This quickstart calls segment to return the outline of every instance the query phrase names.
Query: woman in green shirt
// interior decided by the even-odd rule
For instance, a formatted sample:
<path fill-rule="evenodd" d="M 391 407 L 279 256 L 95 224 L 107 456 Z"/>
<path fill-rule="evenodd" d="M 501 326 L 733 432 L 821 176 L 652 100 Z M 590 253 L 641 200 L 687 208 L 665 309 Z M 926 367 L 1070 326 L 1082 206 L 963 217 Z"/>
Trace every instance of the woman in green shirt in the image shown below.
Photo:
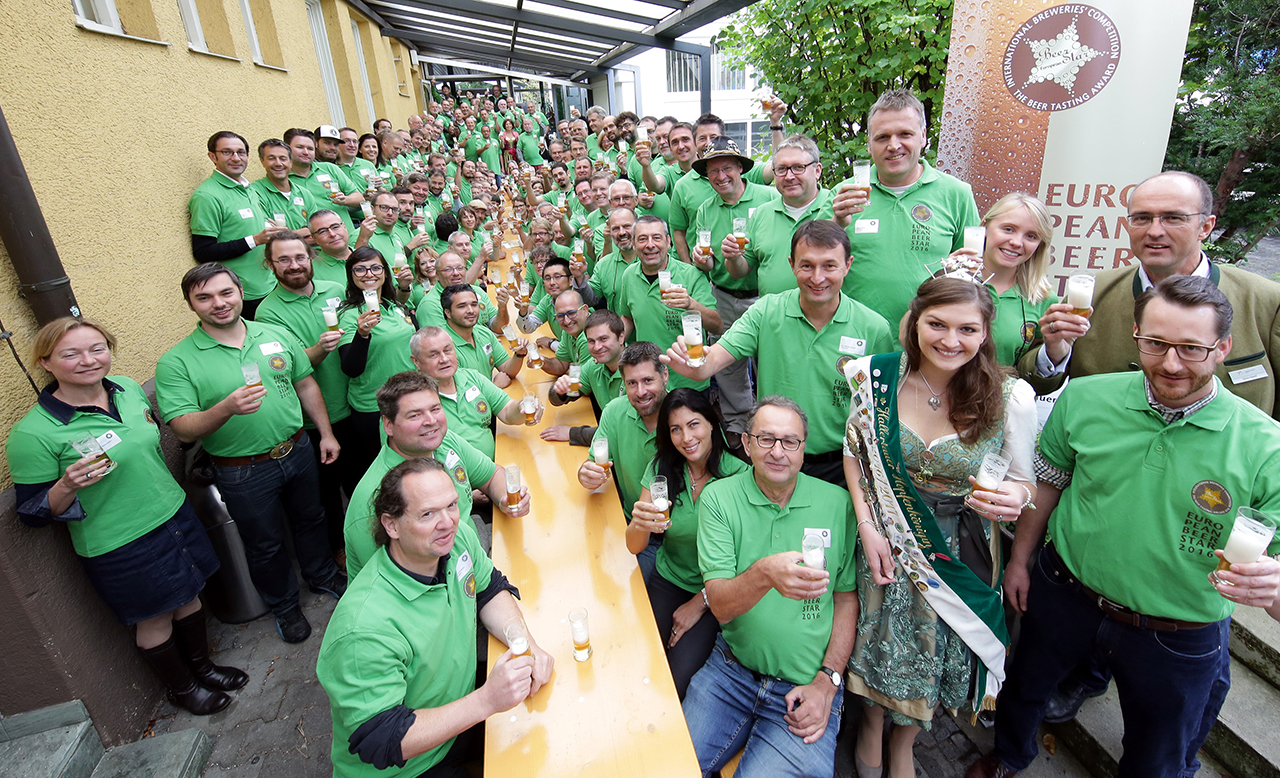
<path fill-rule="evenodd" d="M 209 657 L 205 615 L 198 595 L 220 564 L 203 528 L 161 454 L 158 420 L 138 382 L 123 376 L 109 376 L 115 339 L 104 327 L 90 320 L 64 317 L 47 324 L 35 335 L 34 360 L 54 378 L 40 394 L 35 407 L 13 426 L 7 441 L 6 455 L 15 487 L 18 517 L 28 526 L 42 527 L 55 522 L 65 523 L 90 582 L 122 623 L 136 626 L 135 642 L 142 656 L 167 686 L 171 702 L 197 715 L 213 714 L 231 703 L 226 692 L 245 686 L 249 676 L 237 668 L 214 666 Z"/>
<path fill-rule="evenodd" d="M 407 303 L 410 310 L 416 310 L 426 293 L 436 282 L 436 275 L 437 257 L 426 251 L 419 251 L 412 269 L 414 279 L 409 290 Z"/>
<path fill-rule="evenodd" d="M 469 205 L 464 205 L 458 212 L 459 228 L 471 238 L 471 253 L 470 260 L 474 260 L 482 250 L 483 244 L 491 239 L 490 234 L 479 226 L 480 218 L 475 209 Z"/>
<path fill-rule="evenodd" d="M 716 410 L 702 394 L 686 388 L 671 390 L 660 407 L 655 436 L 656 454 L 641 480 L 642 494 L 632 508 L 632 519 L 626 531 L 627 548 L 639 556 L 656 546 L 652 539 L 660 539 L 654 571 L 646 585 L 660 636 L 666 641 L 667 658 L 678 694 L 682 700 L 691 679 L 710 654 L 720 627 L 709 610 L 704 593 L 697 552 L 698 500 L 707 484 L 745 470 L 748 465 L 729 454 Z M 665 478 L 668 485 L 669 524 L 660 505 L 655 504 L 650 488 L 655 477 Z"/>

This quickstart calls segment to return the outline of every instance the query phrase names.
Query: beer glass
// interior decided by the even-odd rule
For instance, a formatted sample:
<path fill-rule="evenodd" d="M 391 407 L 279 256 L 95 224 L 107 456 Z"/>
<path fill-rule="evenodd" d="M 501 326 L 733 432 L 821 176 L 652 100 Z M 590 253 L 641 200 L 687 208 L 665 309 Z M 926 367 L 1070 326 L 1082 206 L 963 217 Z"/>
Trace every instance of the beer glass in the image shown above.
<path fill-rule="evenodd" d="M 871 185 L 871 161 L 858 161 L 854 163 L 853 172 L 853 188 L 863 190 L 869 196 Z"/>
<path fill-rule="evenodd" d="M 986 454 L 975 477 L 976 483 L 970 493 L 978 491 L 996 492 L 1003 481 L 1010 465 L 1010 460 L 994 452 Z"/>
<path fill-rule="evenodd" d="M 530 646 L 526 626 L 521 618 L 515 618 L 507 623 L 503 632 L 505 641 L 513 657 L 531 655 Z"/>
<path fill-rule="evenodd" d="M 287 226 L 287 222 L 286 215 L 281 213 L 274 213 L 272 219 L 275 226 L 280 229 L 285 229 Z"/>
<path fill-rule="evenodd" d="M 579 397 L 581 388 L 581 376 L 582 366 L 577 363 L 571 363 L 568 368 L 568 375 L 570 382 L 569 390 L 567 396 L 570 397 Z"/>
<path fill-rule="evenodd" d="M 262 386 L 260 367 L 257 363 L 247 363 L 241 365 L 242 373 L 246 387 L 257 388 Z"/>
<path fill-rule="evenodd" d="M 748 240 L 745 232 L 747 219 L 743 217 L 737 217 L 733 219 L 732 227 L 733 229 L 733 236 L 740 250 L 745 250 Z"/>
<path fill-rule="evenodd" d="M 380 309 L 380 305 L 378 293 L 377 289 L 365 289 L 363 292 L 363 297 L 366 308 L 366 311 L 376 311 Z"/>
<path fill-rule="evenodd" d="M 686 349 L 688 354 L 688 362 L 691 367 L 702 367 L 706 362 L 705 350 L 703 343 L 703 327 L 701 314 L 697 312 L 684 313 L 681 318 Z"/>
<path fill-rule="evenodd" d="M 519 285 L 519 291 L 520 301 L 525 304 L 530 303 L 532 290 L 528 280 L 522 280 Z"/>
<path fill-rule="evenodd" d="M 107 468 L 103 475 L 109 474 L 115 468 L 116 464 L 102 447 L 96 437 L 90 434 L 70 441 L 71 445 L 81 457 L 93 457 L 87 465 L 92 467 L 104 461 L 107 463 Z"/>
<path fill-rule="evenodd" d="M 608 474 L 611 468 L 609 458 L 609 440 L 605 437 L 598 437 L 593 440 L 591 447 L 591 454 L 592 460 Z"/>
<path fill-rule="evenodd" d="M 671 506 L 670 502 L 668 482 L 666 476 L 654 476 L 649 488 L 652 502 L 656 510 L 661 511 L 664 516 L 661 529 L 665 531 L 670 527 L 670 512 Z"/>
<path fill-rule="evenodd" d="M 505 467 L 504 471 L 507 499 L 507 506 L 509 511 L 514 511 L 518 508 L 521 498 L 521 475 L 519 466 L 513 465 Z"/>
<path fill-rule="evenodd" d="M 569 619 L 574 648 L 574 659 L 579 662 L 584 662 L 588 660 L 591 654 L 588 620 L 588 614 L 586 608 L 576 608 L 569 612 Z"/>
<path fill-rule="evenodd" d="M 528 363 L 530 368 L 537 369 L 541 369 L 543 366 L 543 358 L 536 344 L 530 344 Z"/>
<path fill-rule="evenodd" d="M 572 248 L 572 256 L 574 261 L 579 262 L 585 262 L 584 243 L 583 239 L 579 238 L 574 240 Z"/>
<path fill-rule="evenodd" d="M 698 230 L 697 248 L 701 254 L 711 255 L 711 230 Z"/>
<path fill-rule="evenodd" d="M 642 145 L 649 148 L 650 144 L 648 134 L 648 128 L 643 126 L 637 126 L 635 130 L 635 145 L 638 150 Z"/>
<path fill-rule="evenodd" d="M 526 425 L 534 425 L 539 403 L 537 396 L 532 390 L 526 390 L 520 402 L 520 409 L 524 413 Z"/>
<path fill-rule="evenodd" d="M 327 331 L 337 331 L 339 328 L 339 321 L 337 311 L 333 308 L 326 307 L 322 309 L 322 315 Z"/>
<path fill-rule="evenodd" d="M 986 238 L 986 228 L 981 226 L 964 228 L 963 245 L 964 249 L 971 249 L 975 251 L 980 258 L 984 255 Z"/>
<path fill-rule="evenodd" d="M 825 544 L 821 534 L 814 532 L 809 532 L 804 535 L 802 542 L 802 559 L 804 566 L 820 570 L 825 570 Z"/>
<path fill-rule="evenodd" d="M 1219 560 L 1217 571 L 1229 570 L 1231 564 L 1246 564 L 1255 562 L 1264 555 L 1276 531 L 1276 520 L 1248 506 L 1238 508 L 1235 522 L 1226 543 L 1223 560 Z"/>
<path fill-rule="evenodd" d="M 658 270 L 658 282 L 661 295 L 666 293 L 672 286 L 672 275 L 669 269 Z"/>
<path fill-rule="evenodd" d="M 558 200 L 558 206 L 561 214 L 566 216 L 569 212 L 569 206 L 566 194 L 560 193 Z"/>
<path fill-rule="evenodd" d="M 371 203 L 367 200 L 361 203 L 361 208 L 364 218 L 368 218 L 373 216 L 373 208 Z"/>
<path fill-rule="evenodd" d="M 1088 274 L 1075 274 L 1068 278 L 1066 290 L 1066 302 L 1072 306 L 1072 314 L 1090 318 L 1092 311 L 1092 301 L 1095 284 L 1095 278 Z"/>

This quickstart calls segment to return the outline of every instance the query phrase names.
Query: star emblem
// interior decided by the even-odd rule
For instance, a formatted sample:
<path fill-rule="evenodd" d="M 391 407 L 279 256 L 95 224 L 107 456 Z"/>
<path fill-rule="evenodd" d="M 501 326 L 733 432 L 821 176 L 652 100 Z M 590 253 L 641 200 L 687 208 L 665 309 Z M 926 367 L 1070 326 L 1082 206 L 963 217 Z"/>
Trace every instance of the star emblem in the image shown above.
<path fill-rule="evenodd" d="M 1221 498 L 1221 491 L 1205 487 L 1200 497 L 1203 501 L 1216 508 L 1226 504 Z"/>
<path fill-rule="evenodd" d="M 1023 88 L 1031 84 L 1052 81 L 1058 84 L 1074 97 L 1074 85 L 1080 70 L 1088 63 L 1104 53 L 1081 43 L 1077 29 L 1077 20 L 1073 19 L 1069 25 L 1054 38 L 1046 40 L 1029 40 L 1028 44 L 1035 59 L 1035 63 Z"/>

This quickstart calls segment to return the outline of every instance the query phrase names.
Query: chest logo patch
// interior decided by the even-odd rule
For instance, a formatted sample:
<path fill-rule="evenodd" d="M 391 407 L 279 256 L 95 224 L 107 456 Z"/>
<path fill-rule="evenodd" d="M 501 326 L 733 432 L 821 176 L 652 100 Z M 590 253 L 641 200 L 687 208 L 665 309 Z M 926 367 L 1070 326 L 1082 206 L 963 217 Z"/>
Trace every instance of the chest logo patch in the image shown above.
<path fill-rule="evenodd" d="M 464 591 L 469 598 L 475 599 L 476 595 L 476 585 L 474 571 L 468 574 L 464 584 Z"/>
<path fill-rule="evenodd" d="M 932 216 L 932 210 L 926 205 L 922 203 L 914 206 L 910 212 L 913 219 L 923 224 L 929 221 Z"/>
<path fill-rule="evenodd" d="M 153 425 L 157 425 L 157 420 L 153 410 L 148 406 L 144 411 L 144 417 L 148 423 Z"/>
<path fill-rule="evenodd" d="M 855 357 L 848 355 L 841 355 L 836 362 L 836 371 L 838 376 L 844 376 L 845 372 L 845 368 L 847 364 L 855 359 Z"/>
<path fill-rule="evenodd" d="M 453 475 L 456 481 L 460 484 L 466 484 L 466 473 L 465 468 L 461 465 L 457 465 L 453 471 Z"/>
<path fill-rule="evenodd" d="M 284 358 L 278 355 L 273 355 L 268 361 L 270 367 L 277 372 L 281 372 L 285 370 L 286 366 L 286 362 Z"/>
<path fill-rule="evenodd" d="M 476 407 L 477 411 L 482 414 L 488 412 L 488 406 L 486 402 L 482 399 L 477 402 Z"/>
<path fill-rule="evenodd" d="M 1022 329 L 1022 340 L 1024 344 L 1030 344 L 1034 339 L 1036 328 L 1036 322 L 1024 322 Z"/>
<path fill-rule="evenodd" d="M 1228 513 L 1232 509 L 1233 500 L 1227 489 L 1220 483 L 1210 480 L 1204 480 L 1197 483 L 1192 490 L 1192 500 L 1200 509 L 1212 514 L 1221 515 Z"/>

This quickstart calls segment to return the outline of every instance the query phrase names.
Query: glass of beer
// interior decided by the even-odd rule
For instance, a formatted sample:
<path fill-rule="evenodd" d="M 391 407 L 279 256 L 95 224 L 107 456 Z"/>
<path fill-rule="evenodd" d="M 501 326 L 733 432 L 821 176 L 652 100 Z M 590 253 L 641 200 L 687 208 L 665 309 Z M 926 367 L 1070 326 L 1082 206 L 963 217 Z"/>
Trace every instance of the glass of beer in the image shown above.
<path fill-rule="evenodd" d="M 745 250 L 748 240 L 745 232 L 747 219 L 744 217 L 738 217 L 733 219 L 733 236 L 738 245 L 740 250 Z"/>
<path fill-rule="evenodd" d="M 504 471 L 507 499 L 507 505 L 508 511 L 514 511 L 518 509 L 521 498 L 521 475 L 519 466 L 513 465 L 505 467 Z"/>
<path fill-rule="evenodd" d="M 664 516 L 661 529 L 664 531 L 670 527 L 670 503 L 668 482 L 665 476 L 654 476 L 649 488 L 651 497 L 651 501 L 655 509 L 662 512 Z"/>
<path fill-rule="evenodd" d="M 818 532 L 808 532 L 803 537 L 801 550 L 803 564 L 807 567 L 820 570 L 825 570 L 825 543 L 823 537 Z"/>
<path fill-rule="evenodd" d="M 635 130 L 635 145 L 638 150 L 642 145 L 645 147 L 649 147 L 650 143 L 648 135 L 648 128 L 643 126 L 637 126 Z"/>
<path fill-rule="evenodd" d="M 701 314 L 697 312 L 686 312 L 681 318 L 685 344 L 688 355 L 688 362 L 691 367 L 702 367 L 706 362 L 705 350 L 703 343 L 703 327 Z"/>
<path fill-rule="evenodd" d="M 978 491 L 996 492 L 1003 481 L 1010 465 L 1010 460 L 995 452 L 989 452 L 985 456 L 975 477 L 976 483 L 970 493 Z"/>
<path fill-rule="evenodd" d="M 274 213 L 272 219 L 275 226 L 280 229 L 285 229 L 287 226 L 287 222 L 286 215 L 282 213 Z"/>
<path fill-rule="evenodd" d="M 374 289 L 364 289 L 363 294 L 364 302 L 366 307 L 366 311 L 376 311 L 380 309 L 380 304 L 378 290 Z"/>
<path fill-rule="evenodd" d="M 366 219 L 373 216 L 373 208 L 371 202 L 366 200 L 361 203 L 361 208 L 363 215 Z"/>
<path fill-rule="evenodd" d="M 566 194 L 560 193 L 558 200 L 558 206 L 561 214 L 566 216 L 569 212 L 569 206 Z"/>
<path fill-rule="evenodd" d="M 584 662 L 588 660 L 591 654 L 588 619 L 588 614 L 586 608 L 575 608 L 569 614 L 570 628 L 574 646 L 574 659 L 579 662 Z"/>
<path fill-rule="evenodd" d="M 327 331 L 333 332 L 339 330 L 339 321 L 337 311 L 333 308 L 327 307 L 322 309 L 322 315 Z"/>
<path fill-rule="evenodd" d="M 532 291 L 531 286 L 528 280 L 522 280 L 519 285 L 519 295 L 521 303 L 527 304 L 530 303 Z"/>
<path fill-rule="evenodd" d="M 697 247 L 700 253 L 707 255 L 711 255 L 711 230 L 698 230 Z"/>
<path fill-rule="evenodd" d="M 663 294 L 672 288 L 672 275 L 669 269 L 658 270 L 658 281 L 660 294 Z"/>
<path fill-rule="evenodd" d="M 571 363 L 568 368 L 568 375 L 570 383 L 568 397 L 579 397 L 581 389 L 581 376 L 582 366 L 577 363 Z"/>
<path fill-rule="evenodd" d="M 537 369 L 541 369 L 543 366 L 543 359 L 535 343 L 535 345 L 530 346 L 529 353 L 528 364 L 530 368 Z"/>
<path fill-rule="evenodd" d="M 262 386 L 260 367 L 257 363 L 247 363 L 241 365 L 242 375 L 246 386 L 252 388 L 257 388 Z"/>
<path fill-rule="evenodd" d="M 505 625 L 503 633 L 505 641 L 513 657 L 531 655 L 530 645 L 526 626 L 521 618 L 514 618 Z"/>
<path fill-rule="evenodd" d="M 869 196 L 871 184 L 871 161 L 855 161 L 853 169 L 853 188 L 862 190 Z"/>
<path fill-rule="evenodd" d="M 611 468 L 609 457 L 609 440 L 605 437 L 596 437 L 591 444 L 591 456 L 594 463 L 601 467 L 608 474 Z"/>
<path fill-rule="evenodd" d="M 87 466 L 93 467 L 104 461 L 107 463 L 107 468 L 103 475 L 110 473 L 115 468 L 116 464 L 102 447 L 97 438 L 90 434 L 70 441 L 70 445 L 83 457 L 92 457 Z"/>
<path fill-rule="evenodd" d="M 764 113 L 768 115 L 771 111 L 773 106 L 773 101 L 769 98 L 761 98 L 761 108 Z"/>
<path fill-rule="evenodd" d="M 980 258 L 984 255 L 986 238 L 986 228 L 981 226 L 974 227 L 965 227 L 963 235 L 963 247 L 966 249 L 971 249 L 975 251 Z"/>
<path fill-rule="evenodd" d="M 526 390 L 520 402 L 520 409 L 524 413 L 526 425 L 533 425 L 535 422 L 539 402 L 535 393 L 531 390 Z"/>
<path fill-rule="evenodd" d="M 1066 302 L 1072 306 L 1072 314 L 1090 318 L 1092 311 L 1092 301 L 1095 284 L 1094 276 L 1087 274 L 1075 274 L 1068 278 L 1066 290 Z"/>
<path fill-rule="evenodd" d="M 1236 519 L 1226 542 L 1223 559 L 1219 560 L 1217 571 L 1229 570 L 1231 564 L 1246 564 L 1255 562 L 1264 555 L 1274 536 L 1276 529 L 1276 521 L 1251 507 L 1243 506 L 1237 510 Z"/>
<path fill-rule="evenodd" d="M 515 293 L 519 290 L 515 278 L 515 271 L 510 268 L 507 272 L 507 281 L 506 286 L 510 292 Z"/>
<path fill-rule="evenodd" d="M 575 262 L 585 262 L 584 243 L 583 239 L 579 238 L 574 240 L 572 248 L 572 257 Z"/>

